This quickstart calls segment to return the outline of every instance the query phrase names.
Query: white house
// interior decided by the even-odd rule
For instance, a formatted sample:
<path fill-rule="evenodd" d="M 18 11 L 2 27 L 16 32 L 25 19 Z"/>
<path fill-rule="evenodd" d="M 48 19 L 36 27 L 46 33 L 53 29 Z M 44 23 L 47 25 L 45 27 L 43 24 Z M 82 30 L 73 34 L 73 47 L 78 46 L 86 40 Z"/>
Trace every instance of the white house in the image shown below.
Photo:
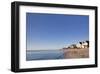
<path fill-rule="evenodd" d="M 77 49 L 78 48 L 82 48 L 82 45 L 78 43 L 79 44 L 76 44 Z"/>
<path fill-rule="evenodd" d="M 87 42 L 83 42 L 83 44 L 82 44 L 84 48 L 88 48 L 88 43 Z"/>
<path fill-rule="evenodd" d="M 67 48 L 88 48 L 89 46 L 89 41 L 82 41 L 84 42 L 80 42 L 76 44 L 71 45 Z"/>

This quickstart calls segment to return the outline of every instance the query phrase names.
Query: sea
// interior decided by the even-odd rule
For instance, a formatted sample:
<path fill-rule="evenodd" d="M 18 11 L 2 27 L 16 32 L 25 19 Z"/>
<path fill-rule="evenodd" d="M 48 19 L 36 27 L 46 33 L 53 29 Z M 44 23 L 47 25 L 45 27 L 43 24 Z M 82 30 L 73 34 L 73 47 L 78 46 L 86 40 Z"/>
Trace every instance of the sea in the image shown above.
<path fill-rule="evenodd" d="M 26 61 L 37 60 L 44 60 L 57 59 L 64 59 L 64 52 L 61 50 L 27 50 L 26 53 Z"/>

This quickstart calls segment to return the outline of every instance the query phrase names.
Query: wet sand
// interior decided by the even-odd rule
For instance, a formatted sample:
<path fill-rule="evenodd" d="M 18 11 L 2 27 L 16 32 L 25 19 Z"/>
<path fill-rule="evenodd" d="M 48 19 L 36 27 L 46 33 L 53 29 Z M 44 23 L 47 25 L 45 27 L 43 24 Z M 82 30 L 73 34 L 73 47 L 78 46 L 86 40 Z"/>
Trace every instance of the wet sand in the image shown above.
<path fill-rule="evenodd" d="M 63 49 L 64 53 L 64 57 L 65 59 L 78 58 L 89 58 L 89 48 L 81 48 L 77 49 L 79 48 L 75 48 L 73 49 L 69 48 L 67 49 Z"/>

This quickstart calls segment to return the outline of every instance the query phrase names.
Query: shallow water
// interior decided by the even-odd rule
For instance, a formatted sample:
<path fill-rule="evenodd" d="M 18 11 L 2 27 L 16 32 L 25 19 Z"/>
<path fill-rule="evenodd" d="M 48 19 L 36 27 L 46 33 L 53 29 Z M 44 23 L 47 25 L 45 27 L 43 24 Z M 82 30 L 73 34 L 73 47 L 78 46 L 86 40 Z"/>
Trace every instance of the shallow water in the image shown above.
<path fill-rule="evenodd" d="M 43 60 L 56 59 L 64 59 L 64 52 L 61 50 L 27 50 L 26 55 L 26 59 L 27 61 L 36 60 Z"/>

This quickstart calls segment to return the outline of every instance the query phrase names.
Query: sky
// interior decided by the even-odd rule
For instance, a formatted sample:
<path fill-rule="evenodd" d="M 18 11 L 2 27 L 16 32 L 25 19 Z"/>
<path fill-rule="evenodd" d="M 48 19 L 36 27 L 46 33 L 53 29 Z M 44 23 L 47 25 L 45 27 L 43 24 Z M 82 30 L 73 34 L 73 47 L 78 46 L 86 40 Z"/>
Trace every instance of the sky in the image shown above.
<path fill-rule="evenodd" d="M 78 43 L 78 42 L 86 40 L 89 40 L 89 16 L 83 15 L 74 15 L 60 14 L 38 13 L 26 13 L 26 30 L 27 50 L 43 50 L 48 49 L 46 50 L 51 49 L 60 49 L 69 45 Z"/>

